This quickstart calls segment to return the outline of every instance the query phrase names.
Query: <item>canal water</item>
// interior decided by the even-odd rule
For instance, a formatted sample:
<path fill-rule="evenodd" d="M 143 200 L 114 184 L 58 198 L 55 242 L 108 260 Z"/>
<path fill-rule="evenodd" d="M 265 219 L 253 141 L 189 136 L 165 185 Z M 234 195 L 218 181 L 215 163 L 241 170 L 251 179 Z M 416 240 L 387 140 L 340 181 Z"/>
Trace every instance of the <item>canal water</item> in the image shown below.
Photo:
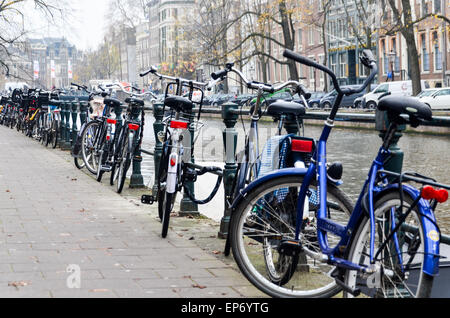
<path fill-rule="evenodd" d="M 371 164 L 376 155 L 381 144 L 381 140 L 376 130 L 339 129 L 335 128 L 332 133 L 328 146 L 328 162 L 340 161 L 344 164 L 343 190 L 356 202 L 369 170 Z M 405 134 L 401 139 L 399 145 L 405 154 L 404 171 L 414 171 L 433 178 L 445 184 L 450 184 L 450 136 L 435 136 L 420 134 Z M 196 144 L 195 154 L 196 162 L 200 164 L 222 166 L 224 162 L 222 132 L 224 125 L 221 119 L 204 118 L 203 120 L 206 125 L 202 131 Z M 205 206 L 199 207 L 201 213 L 219 222 L 223 215 L 223 188 L 213 202 Z M 215 184 L 215 177 L 205 176 L 199 178 L 196 187 L 196 192 L 201 200 L 208 196 Z M 439 206 L 437 213 L 438 222 L 444 233 L 450 234 L 450 204 Z M 153 128 L 154 119 L 152 115 L 147 115 L 144 141 L 143 145 L 144 149 L 153 151 L 155 144 Z M 260 148 L 262 149 L 267 139 L 276 134 L 276 124 L 269 122 L 260 122 Z M 142 170 L 146 184 L 153 187 L 154 181 L 153 173 L 154 167 L 153 158 L 145 155 Z M 323 127 L 306 125 L 304 136 L 319 139 Z M 245 136 L 242 122 L 238 122 L 236 128 L 239 133 L 238 150 L 243 149 Z M 248 129 L 249 122 L 245 122 L 245 129 Z"/>

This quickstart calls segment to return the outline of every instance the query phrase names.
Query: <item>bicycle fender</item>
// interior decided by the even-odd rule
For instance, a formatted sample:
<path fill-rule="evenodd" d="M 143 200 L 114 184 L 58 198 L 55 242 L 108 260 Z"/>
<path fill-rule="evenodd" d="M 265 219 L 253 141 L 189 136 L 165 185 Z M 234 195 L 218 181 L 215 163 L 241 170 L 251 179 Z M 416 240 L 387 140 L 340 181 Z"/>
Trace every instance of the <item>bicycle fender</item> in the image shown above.
<path fill-rule="evenodd" d="M 241 190 L 231 206 L 231 209 L 234 210 L 245 198 L 249 192 L 261 185 L 265 183 L 282 177 L 286 177 L 295 176 L 302 177 L 306 175 L 308 170 L 301 168 L 285 168 L 287 169 L 282 169 L 272 172 L 265 176 L 254 181 L 245 188 Z"/>
<path fill-rule="evenodd" d="M 420 212 L 425 235 L 424 239 L 425 243 L 424 267 L 423 271 L 430 276 L 437 276 L 439 273 L 440 247 L 440 232 L 436 225 L 436 219 L 433 211 L 428 201 L 423 199 L 421 199 L 418 204 L 418 208 Z M 403 190 L 414 200 L 421 196 L 421 192 L 417 189 L 409 185 L 403 185 Z M 386 193 L 394 191 L 399 191 L 399 184 L 393 184 L 379 191 L 375 190 L 377 197 L 381 196 Z"/>
<path fill-rule="evenodd" d="M 128 152 L 133 156 L 134 156 L 133 149 L 134 139 L 135 133 L 134 131 L 130 131 L 129 133 L 128 140 L 129 138 L 128 143 Z"/>

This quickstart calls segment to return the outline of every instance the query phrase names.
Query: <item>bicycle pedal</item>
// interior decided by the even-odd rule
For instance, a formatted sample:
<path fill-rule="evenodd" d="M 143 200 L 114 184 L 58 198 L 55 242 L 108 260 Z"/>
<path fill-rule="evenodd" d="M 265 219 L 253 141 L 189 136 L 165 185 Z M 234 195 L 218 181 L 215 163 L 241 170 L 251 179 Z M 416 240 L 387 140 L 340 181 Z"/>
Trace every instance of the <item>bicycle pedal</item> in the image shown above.
<path fill-rule="evenodd" d="M 340 272 L 339 268 L 337 268 L 331 273 L 330 277 L 334 279 L 337 285 L 344 291 L 350 294 L 355 297 L 358 297 L 361 293 L 361 289 L 358 288 L 354 289 L 347 285 L 342 281 L 340 276 Z"/>
<path fill-rule="evenodd" d="M 112 171 L 112 167 L 107 165 L 102 165 L 101 167 L 101 171 L 107 172 L 111 172 Z"/>
<path fill-rule="evenodd" d="M 302 250 L 303 250 L 300 242 L 299 241 L 289 240 L 284 240 L 286 241 L 282 241 L 279 247 L 279 253 L 285 255 L 290 256 L 294 256 L 300 254 Z"/>
<path fill-rule="evenodd" d="M 141 198 L 141 203 L 147 205 L 153 205 L 155 203 L 155 199 L 154 196 L 147 195 L 143 195 Z"/>

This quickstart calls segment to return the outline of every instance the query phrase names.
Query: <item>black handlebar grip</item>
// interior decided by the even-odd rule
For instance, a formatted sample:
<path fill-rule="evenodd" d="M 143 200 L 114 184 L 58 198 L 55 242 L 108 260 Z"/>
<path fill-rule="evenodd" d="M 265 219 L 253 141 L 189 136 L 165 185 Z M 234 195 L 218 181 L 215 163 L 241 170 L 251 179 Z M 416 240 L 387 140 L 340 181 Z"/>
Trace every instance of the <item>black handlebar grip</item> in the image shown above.
<path fill-rule="evenodd" d="M 302 56 L 290 50 L 285 50 L 283 54 L 283 56 L 289 59 L 293 60 L 297 62 L 311 67 L 320 68 L 320 64 L 316 63 L 316 62 Z"/>
<path fill-rule="evenodd" d="M 220 70 L 222 71 L 212 73 L 211 76 L 213 80 L 217 80 L 217 79 L 225 77 L 228 73 L 228 71 L 226 70 Z"/>

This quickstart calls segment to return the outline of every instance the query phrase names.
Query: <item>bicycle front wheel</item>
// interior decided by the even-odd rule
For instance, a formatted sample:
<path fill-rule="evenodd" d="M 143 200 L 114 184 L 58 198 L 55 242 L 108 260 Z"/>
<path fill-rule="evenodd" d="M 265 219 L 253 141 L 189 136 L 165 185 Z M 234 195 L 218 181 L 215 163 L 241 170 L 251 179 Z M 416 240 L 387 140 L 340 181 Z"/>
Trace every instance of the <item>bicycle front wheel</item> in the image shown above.
<path fill-rule="evenodd" d="M 131 165 L 131 154 L 128 150 L 129 146 L 129 142 L 127 134 L 125 134 L 121 149 L 119 155 L 119 165 L 117 171 L 118 176 L 116 188 L 116 192 L 120 194 L 123 190 L 125 183 L 127 175 L 127 173 Z"/>
<path fill-rule="evenodd" d="M 99 159 L 95 143 L 96 141 L 97 135 L 100 131 L 100 122 L 93 121 L 86 125 L 83 132 L 81 136 L 82 140 L 82 156 L 84 163 L 86 167 L 91 173 L 95 175 L 97 174 L 97 170 Z"/>
<path fill-rule="evenodd" d="M 349 270 L 346 275 L 347 285 L 353 288 L 358 288 L 367 296 L 378 298 L 427 298 L 431 296 L 433 277 L 423 273 L 424 249 L 424 240 L 425 236 L 420 215 L 417 207 L 415 207 L 393 240 L 383 248 L 375 263 L 381 268 L 379 273 L 369 276 Z M 392 192 L 378 199 L 375 203 L 375 219 L 376 223 L 375 252 L 377 252 L 397 223 L 398 217 L 406 212 L 414 201 L 405 192 L 402 210 L 399 192 Z M 360 224 L 351 244 L 348 259 L 353 263 L 370 266 L 370 239 L 371 223 L 369 217 L 364 217 Z"/>
<path fill-rule="evenodd" d="M 329 274 L 333 271 L 334 267 L 327 264 L 319 263 L 301 251 L 294 253 L 287 253 L 281 248 L 282 242 L 295 239 L 298 197 L 303 181 L 303 177 L 281 177 L 265 183 L 251 191 L 236 209 L 232 217 L 230 232 L 233 255 L 240 269 L 246 278 L 260 290 L 273 297 L 295 297 L 302 298 L 331 297 L 337 294 L 340 290 L 335 281 Z M 317 231 L 318 193 L 316 184 L 312 184 L 308 192 L 309 205 L 305 210 L 303 223 L 300 239 L 302 247 L 320 253 L 320 248 L 317 241 Z M 329 218 L 336 222 L 343 224 L 347 223 L 353 207 L 347 196 L 335 186 L 328 185 L 328 210 Z M 330 244 L 338 243 L 339 239 L 329 236 Z"/>

